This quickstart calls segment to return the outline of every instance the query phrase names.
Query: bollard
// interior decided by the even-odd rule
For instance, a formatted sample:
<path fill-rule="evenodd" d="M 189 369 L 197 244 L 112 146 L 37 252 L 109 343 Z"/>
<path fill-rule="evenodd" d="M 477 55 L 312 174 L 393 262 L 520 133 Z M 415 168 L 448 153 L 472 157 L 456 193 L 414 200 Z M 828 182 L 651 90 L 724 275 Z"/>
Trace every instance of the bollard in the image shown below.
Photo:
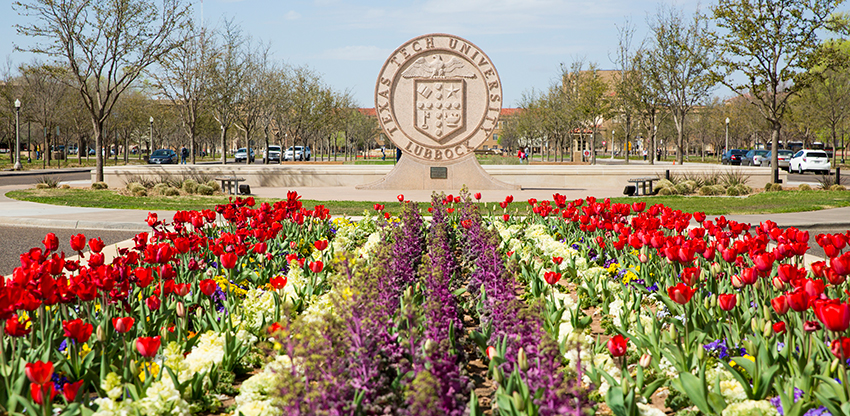
<path fill-rule="evenodd" d="M 665 171 L 665 179 L 669 181 L 670 179 L 670 171 L 669 169 Z"/>
<path fill-rule="evenodd" d="M 841 184 L 840 169 L 840 167 L 836 167 L 835 172 L 835 183 L 837 184 Z"/>

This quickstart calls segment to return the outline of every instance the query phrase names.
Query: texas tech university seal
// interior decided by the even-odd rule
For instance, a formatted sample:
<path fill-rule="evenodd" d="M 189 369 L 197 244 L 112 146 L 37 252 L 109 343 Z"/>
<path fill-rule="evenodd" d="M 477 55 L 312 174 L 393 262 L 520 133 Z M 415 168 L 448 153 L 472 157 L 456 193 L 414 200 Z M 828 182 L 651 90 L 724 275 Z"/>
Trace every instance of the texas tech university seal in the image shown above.
<path fill-rule="evenodd" d="M 444 34 L 430 34 L 410 40 L 394 51 L 384 64 L 376 83 L 375 100 L 378 119 L 386 136 L 407 155 L 429 162 L 450 162 L 469 155 L 492 134 L 498 122 L 502 101 L 502 91 L 498 73 L 487 55 L 472 43 L 456 36 Z"/>

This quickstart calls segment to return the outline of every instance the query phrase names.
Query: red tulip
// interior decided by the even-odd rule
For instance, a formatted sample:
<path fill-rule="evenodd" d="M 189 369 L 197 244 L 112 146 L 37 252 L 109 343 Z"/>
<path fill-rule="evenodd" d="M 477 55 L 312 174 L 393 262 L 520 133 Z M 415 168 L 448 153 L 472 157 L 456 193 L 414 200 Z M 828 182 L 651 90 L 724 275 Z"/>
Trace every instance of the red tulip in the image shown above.
<path fill-rule="evenodd" d="M 795 265 L 789 264 L 780 264 L 778 268 L 778 275 L 780 279 L 784 282 L 789 283 L 798 279 L 805 277 L 806 273 L 805 269 L 798 269 Z"/>
<path fill-rule="evenodd" d="M 139 337 L 136 341 L 136 349 L 143 357 L 148 358 L 153 358 L 156 354 L 161 344 L 161 340 L 159 335 L 154 337 Z"/>
<path fill-rule="evenodd" d="M 737 300 L 736 294 L 720 294 L 718 297 L 718 302 L 721 309 L 725 311 L 730 311 L 736 306 Z"/>
<path fill-rule="evenodd" d="M 161 301 L 156 295 L 152 295 L 148 298 L 147 298 L 145 302 L 147 307 L 151 310 L 158 310 L 161 305 Z"/>
<path fill-rule="evenodd" d="M 836 286 L 841 284 L 846 281 L 846 276 L 837 273 L 834 268 L 827 268 L 824 273 L 826 278 L 832 285 Z"/>
<path fill-rule="evenodd" d="M 790 308 L 798 312 L 802 312 L 808 309 L 809 305 L 809 296 L 807 292 L 801 288 L 798 288 L 793 291 L 786 294 L 786 297 Z"/>
<path fill-rule="evenodd" d="M 62 391 L 65 398 L 67 402 L 72 402 L 77 398 L 78 392 L 82 386 L 85 380 L 80 380 L 74 383 L 66 383 L 63 387 Z"/>
<path fill-rule="evenodd" d="M 706 218 L 706 214 L 703 212 L 694 212 L 693 215 L 694 220 L 700 223 L 704 222 Z"/>
<path fill-rule="evenodd" d="M 842 332 L 850 327 L 850 305 L 843 303 L 835 303 L 827 301 L 815 303 L 815 314 L 828 330 L 836 332 Z"/>
<path fill-rule="evenodd" d="M 680 275 L 682 281 L 689 286 L 694 287 L 698 283 L 700 275 L 699 267 L 689 267 L 683 269 Z"/>
<path fill-rule="evenodd" d="M 274 289 L 280 289 L 284 288 L 287 283 L 287 279 L 288 280 L 286 276 L 278 276 L 280 277 L 275 277 L 270 279 L 270 283 Z"/>
<path fill-rule="evenodd" d="M 474 194 L 474 198 L 477 200 L 480 200 L 482 196 L 480 192 L 478 192 Z"/>
<path fill-rule="evenodd" d="M 57 236 L 53 233 L 48 233 L 42 242 L 45 247 L 47 252 L 54 251 L 58 249 L 58 244 L 59 244 Z"/>
<path fill-rule="evenodd" d="M 544 273 L 544 279 L 547 283 L 551 285 L 555 285 L 561 278 L 562 277 L 561 273 L 549 271 L 548 271 Z"/>
<path fill-rule="evenodd" d="M 373 208 L 374 208 L 375 211 L 383 211 L 384 207 L 384 205 L 378 204 L 374 204 Z"/>
<path fill-rule="evenodd" d="M 27 324 L 31 322 L 29 318 L 22 322 L 17 314 L 13 314 L 5 323 L 5 333 L 13 337 L 21 337 L 25 336 L 29 334 L 32 328 L 27 328 Z"/>
<path fill-rule="evenodd" d="M 807 321 L 809 320 L 805 321 L 803 327 L 804 331 L 808 333 L 810 332 L 814 332 L 819 330 L 822 328 L 819 322 L 817 321 Z"/>
<path fill-rule="evenodd" d="M 553 256 L 552 259 L 553 263 L 559 265 L 562 263 L 563 259 L 563 257 L 561 257 Z"/>
<path fill-rule="evenodd" d="M 509 221 L 510 217 L 510 215 L 508 214 L 503 214 L 503 219 L 505 222 Z"/>
<path fill-rule="evenodd" d="M 788 312 L 790 306 L 787 299 L 786 295 L 781 295 L 777 297 L 770 300 L 771 304 L 774 309 L 779 315 L 783 315 Z"/>
<path fill-rule="evenodd" d="M 176 284 L 174 288 L 174 293 L 179 296 L 184 297 L 189 294 L 190 290 L 190 285 L 186 283 L 179 283 L 181 284 Z"/>
<path fill-rule="evenodd" d="M 216 291 L 217 287 L 217 283 L 212 279 L 204 279 L 199 282 L 200 291 L 207 296 L 211 296 Z"/>
<path fill-rule="evenodd" d="M 397 199 L 399 202 L 403 202 L 404 200 L 404 196 L 403 194 L 399 194 L 397 197 Z"/>
<path fill-rule="evenodd" d="M 25 366 L 25 372 L 28 379 L 33 383 L 43 385 L 51 381 L 51 379 L 54 370 L 53 363 L 49 361 L 47 362 L 37 361 L 34 363 L 27 363 Z"/>
<path fill-rule="evenodd" d="M 850 356 L 850 338 L 841 336 L 840 339 L 836 339 L 832 341 L 831 346 L 831 352 L 838 358 L 842 360 L 847 360 Z"/>
<path fill-rule="evenodd" d="M 137 284 L 140 288 L 144 288 L 148 286 L 152 281 L 153 277 L 151 269 L 146 268 L 142 267 L 138 267 L 132 272 L 137 280 Z"/>
<path fill-rule="evenodd" d="M 833 270 L 838 274 L 842 276 L 847 276 L 850 272 L 850 252 L 846 252 L 839 257 L 834 257 L 830 259 L 830 265 Z"/>
<path fill-rule="evenodd" d="M 786 326 L 785 322 L 781 321 L 780 322 L 774 323 L 772 327 L 774 333 L 778 334 L 782 334 L 786 332 Z"/>
<path fill-rule="evenodd" d="M 668 287 L 667 289 L 669 297 L 675 302 L 681 304 L 686 304 L 689 302 L 696 290 L 691 288 L 683 283 L 680 283 L 675 286 Z"/>
<path fill-rule="evenodd" d="M 105 245 L 101 238 L 94 239 L 94 238 L 89 240 L 89 248 L 90 248 L 92 252 L 99 253 L 101 252 Z"/>
<path fill-rule="evenodd" d="M 67 320 L 63 321 L 63 328 L 65 337 L 74 339 L 78 343 L 85 343 L 90 337 L 93 331 L 93 325 L 89 323 L 84 323 L 80 318 L 74 320 L 68 321 Z"/>
<path fill-rule="evenodd" d="M 238 258 L 236 254 L 228 252 L 221 255 L 220 258 L 221 266 L 226 269 L 233 269 L 236 265 Z"/>
<path fill-rule="evenodd" d="M 260 242 L 253 245 L 252 248 L 253 253 L 258 254 L 265 254 L 267 250 L 267 244 L 264 242 Z"/>
<path fill-rule="evenodd" d="M 154 212 L 149 212 L 148 216 L 146 220 L 147 224 L 151 227 L 153 227 L 158 221 L 158 217 L 156 213 Z"/>
<path fill-rule="evenodd" d="M 117 318 L 113 318 L 112 321 L 113 326 L 117 332 L 122 334 L 129 332 L 135 322 L 135 319 L 131 317 L 119 317 Z"/>
<path fill-rule="evenodd" d="M 464 220 L 461 220 L 461 225 L 464 229 L 468 229 L 471 227 L 472 223 L 472 221 L 468 219 Z"/>
<path fill-rule="evenodd" d="M 758 254 L 753 257 L 753 262 L 756 269 L 761 272 L 765 272 L 771 270 L 776 259 L 774 254 L 771 252 L 764 253 Z"/>
<path fill-rule="evenodd" d="M 509 203 L 508 204 L 512 203 L 513 199 L 514 199 L 512 195 L 509 195 L 505 197 L 505 202 Z"/>
<path fill-rule="evenodd" d="M 814 262 L 810 265 L 812 270 L 813 274 L 818 277 L 824 277 L 824 270 L 827 264 L 823 261 L 816 261 L 818 262 Z"/>
<path fill-rule="evenodd" d="M 30 388 L 31 396 L 34 402 L 39 405 L 44 405 L 44 390 L 47 390 L 48 396 L 49 394 L 51 402 L 55 397 L 57 393 L 52 382 L 44 386 L 40 385 L 36 383 L 32 383 Z"/>
<path fill-rule="evenodd" d="M 81 252 L 85 247 L 86 241 L 86 237 L 82 234 L 78 234 L 70 237 L 70 245 L 72 250 L 77 252 Z"/>
<path fill-rule="evenodd" d="M 629 338 L 624 338 L 622 335 L 618 334 L 608 339 L 607 347 L 609 351 L 613 357 L 619 357 L 625 355 L 627 350 L 627 345 Z"/>
<path fill-rule="evenodd" d="M 314 247 L 318 250 L 322 251 L 326 249 L 328 246 L 328 240 L 318 240 L 314 242 Z"/>
<path fill-rule="evenodd" d="M 312 272 L 317 274 L 321 272 L 322 271 L 324 266 L 322 261 L 315 261 L 309 263 L 309 267 Z"/>
<path fill-rule="evenodd" d="M 488 359 L 492 360 L 493 359 L 497 356 L 497 350 L 492 346 L 488 346 L 486 350 L 486 352 Z"/>

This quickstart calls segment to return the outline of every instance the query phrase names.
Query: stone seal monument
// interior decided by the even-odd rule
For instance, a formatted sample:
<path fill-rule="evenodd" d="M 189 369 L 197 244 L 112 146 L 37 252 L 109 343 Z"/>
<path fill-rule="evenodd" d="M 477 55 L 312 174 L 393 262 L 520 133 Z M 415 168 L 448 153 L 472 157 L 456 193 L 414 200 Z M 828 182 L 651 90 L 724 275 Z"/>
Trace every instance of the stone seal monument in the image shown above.
<path fill-rule="evenodd" d="M 494 179 L 482 169 L 474 156 L 474 150 L 490 137 L 497 126 L 502 104 L 502 91 L 499 76 L 489 57 L 472 43 L 456 36 L 445 34 L 429 34 L 412 39 L 394 51 L 383 65 L 376 84 L 375 96 L 376 114 L 383 132 L 403 152 L 400 161 L 388 175 L 376 182 L 358 186 L 357 189 L 409 189 L 456 190 L 465 185 L 472 189 L 519 189 L 519 185 L 512 185 Z"/>

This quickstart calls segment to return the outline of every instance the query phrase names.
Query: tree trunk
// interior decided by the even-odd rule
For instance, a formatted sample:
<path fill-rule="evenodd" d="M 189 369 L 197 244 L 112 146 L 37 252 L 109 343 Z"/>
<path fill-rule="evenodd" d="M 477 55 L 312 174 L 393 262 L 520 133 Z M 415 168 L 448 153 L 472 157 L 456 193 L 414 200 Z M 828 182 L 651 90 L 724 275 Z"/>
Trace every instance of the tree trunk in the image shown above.
<path fill-rule="evenodd" d="M 676 143 L 677 149 L 676 161 L 679 165 L 683 164 L 684 160 L 684 149 L 685 145 L 684 134 L 684 127 L 685 115 L 681 114 L 679 118 L 678 116 L 676 121 L 677 135 L 677 139 Z"/>
<path fill-rule="evenodd" d="M 224 166 L 226 163 L 226 135 L 227 129 L 222 127 L 221 131 L 221 135 L 220 137 L 222 153 L 221 158 L 221 162 Z"/>
<path fill-rule="evenodd" d="M 103 170 L 104 166 L 103 153 L 103 123 L 95 123 L 95 137 L 96 169 L 95 182 L 104 182 L 104 175 Z"/>
<path fill-rule="evenodd" d="M 781 124 L 777 121 L 773 121 L 772 125 L 771 150 L 772 148 L 771 157 L 771 169 L 773 173 L 771 181 L 773 183 L 778 183 L 779 177 L 778 154 L 778 144 L 781 127 Z"/>

